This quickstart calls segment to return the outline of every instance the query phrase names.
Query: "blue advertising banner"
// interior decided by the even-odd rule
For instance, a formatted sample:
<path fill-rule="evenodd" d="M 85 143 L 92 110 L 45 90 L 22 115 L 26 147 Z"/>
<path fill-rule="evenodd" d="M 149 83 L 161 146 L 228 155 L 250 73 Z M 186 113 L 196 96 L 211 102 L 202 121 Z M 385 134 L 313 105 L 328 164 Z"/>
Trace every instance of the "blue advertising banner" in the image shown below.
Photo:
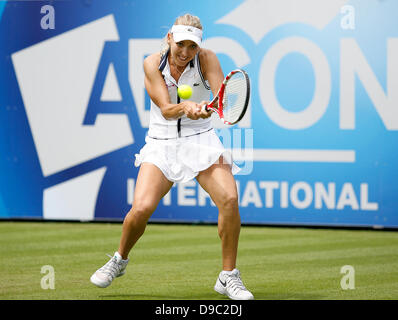
<path fill-rule="evenodd" d="M 251 80 L 251 98 L 248 112 L 238 125 L 227 129 L 214 115 L 213 124 L 225 147 L 232 151 L 235 161 L 243 170 L 236 176 L 242 223 L 297 225 L 398 227 L 398 19 L 398 2 L 391 0 L 268 0 L 198 1 L 73 0 L 67 1 L 0 1 L 0 218 L 26 218 L 76 220 L 122 220 L 131 206 L 138 169 L 134 165 L 134 157 L 144 145 L 149 123 L 149 97 L 144 88 L 143 59 L 160 50 L 162 41 L 178 16 L 188 12 L 200 17 L 204 30 L 204 46 L 217 54 L 225 74 L 238 67 L 246 70 Z M 194 180 L 184 184 L 176 184 L 160 203 L 151 221 L 217 222 L 218 212 L 207 193 Z"/>

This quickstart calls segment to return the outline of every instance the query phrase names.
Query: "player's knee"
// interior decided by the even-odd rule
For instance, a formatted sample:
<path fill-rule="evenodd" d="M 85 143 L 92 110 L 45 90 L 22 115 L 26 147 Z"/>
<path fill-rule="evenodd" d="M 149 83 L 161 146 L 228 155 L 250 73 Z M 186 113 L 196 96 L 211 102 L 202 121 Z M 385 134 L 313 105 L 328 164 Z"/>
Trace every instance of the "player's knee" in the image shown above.
<path fill-rule="evenodd" d="M 132 208 L 130 211 L 134 218 L 140 220 L 147 221 L 150 217 L 156 208 L 151 202 L 144 200 L 140 200 L 136 199 L 133 204 Z"/>
<path fill-rule="evenodd" d="M 220 204 L 223 210 L 229 211 L 230 210 L 234 210 L 238 208 L 238 198 L 237 194 L 226 194 L 222 199 Z"/>

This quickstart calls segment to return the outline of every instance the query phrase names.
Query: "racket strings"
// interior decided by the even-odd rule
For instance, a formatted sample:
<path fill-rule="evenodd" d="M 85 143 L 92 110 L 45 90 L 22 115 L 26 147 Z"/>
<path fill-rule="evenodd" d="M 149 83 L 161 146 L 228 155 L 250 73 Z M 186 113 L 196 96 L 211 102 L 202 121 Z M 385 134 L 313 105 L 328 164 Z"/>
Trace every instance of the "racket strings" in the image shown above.
<path fill-rule="evenodd" d="M 226 85 L 223 100 L 223 110 L 224 120 L 233 123 L 239 120 L 243 112 L 246 107 L 246 99 L 248 91 L 248 85 L 247 80 L 244 74 L 239 72 L 232 75 L 232 77 L 228 81 Z"/>

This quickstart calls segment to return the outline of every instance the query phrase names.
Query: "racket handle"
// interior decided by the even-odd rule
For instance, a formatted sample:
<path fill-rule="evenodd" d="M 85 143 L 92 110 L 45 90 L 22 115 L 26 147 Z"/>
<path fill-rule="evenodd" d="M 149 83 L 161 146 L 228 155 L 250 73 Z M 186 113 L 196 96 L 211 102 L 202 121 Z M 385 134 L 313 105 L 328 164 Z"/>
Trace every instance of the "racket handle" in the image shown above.
<path fill-rule="evenodd" d="M 212 109 L 209 109 L 207 104 L 206 104 L 202 106 L 202 112 L 204 109 L 207 113 L 208 112 Z"/>

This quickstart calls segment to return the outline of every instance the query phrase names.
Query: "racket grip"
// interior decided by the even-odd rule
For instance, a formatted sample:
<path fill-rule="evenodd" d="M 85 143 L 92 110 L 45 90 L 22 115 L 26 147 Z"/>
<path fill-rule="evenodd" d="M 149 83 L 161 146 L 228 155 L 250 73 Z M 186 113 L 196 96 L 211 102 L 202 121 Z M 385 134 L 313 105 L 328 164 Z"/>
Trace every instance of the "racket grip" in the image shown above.
<path fill-rule="evenodd" d="M 202 106 L 202 112 L 204 109 L 207 113 L 208 112 L 212 109 L 209 109 L 207 104 L 206 104 Z"/>

